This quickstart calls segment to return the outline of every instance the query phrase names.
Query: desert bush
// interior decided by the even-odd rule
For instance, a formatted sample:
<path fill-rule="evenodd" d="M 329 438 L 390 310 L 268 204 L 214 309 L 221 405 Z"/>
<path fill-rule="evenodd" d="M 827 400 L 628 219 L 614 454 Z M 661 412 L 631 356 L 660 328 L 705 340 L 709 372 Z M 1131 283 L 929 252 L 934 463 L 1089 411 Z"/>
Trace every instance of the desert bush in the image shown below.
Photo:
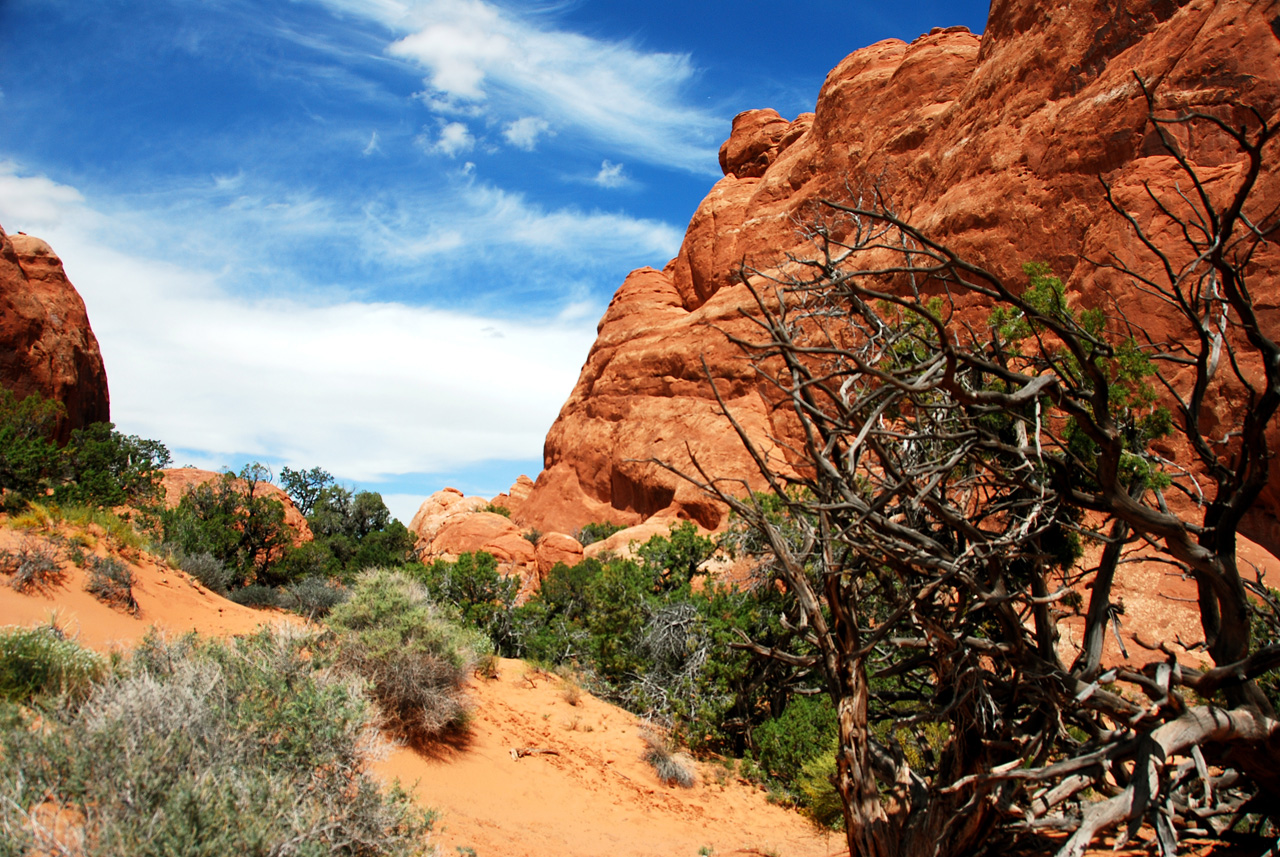
<path fill-rule="evenodd" d="M 184 495 L 177 506 L 162 513 L 160 519 L 165 541 L 175 543 L 187 554 L 208 553 L 233 570 L 236 579 L 265 584 L 280 584 L 288 581 L 279 570 L 280 561 L 291 548 L 292 535 L 284 520 L 283 504 L 265 493 L 260 487 L 269 473 L 262 465 L 253 464 L 243 467 L 239 476 L 226 472 L 218 479 L 194 487 Z"/>
<path fill-rule="evenodd" d="M 606 522 L 592 522 L 585 525 L 574 534 L 574 538 L 581 544 L 585 546 L 601 541 L 626 528 L 624 525 L 614 524 Z"/>
<path fill-rule="evenodd" d="M 88 578 L 85 589 L 99 599 L 113 606 L 137 614 L 139 607 L 132 593 L 133 575 L 129 567 L 114 557 L 90 557 L 88 561 Z"/>
<path fill-rule="evenodd" d="M 207 588 L 218 594 L 225 594 L 235 580 L 235 571 L 208 552 L 200 552 L 189 554 L 181 553 L 177 556 L 179 568 L 190 575 Z"/>
<path fill-rule="evenodd" d="M 666 785 L 678 785 L 684 788 L 692 788 L 696 781 L 696 774 L 693 761 L 687 754 L 675 751 L 669 739 L 657 732 L 647 729 L 642 734 L 646 747 L 643 757 L 653 768 L 659 779 Z"/>
<path fill-rule="evenodd" d="M 276 589 L 260 584 L 252 584 L 232 591 L 226 597 L 233 602 L 245 606 L 262 609 L 277 608 L 282 606 L 280 595 Z"/>
<path fill-rule="evenodd" d="M 347 589 L 335 585 L 324 579 L 313 577 L 291 583 L 283 592 L 280 599 L 281 606 L 310 619 L 319 619 L 328 615 L 333 608 L 345 601 L 349 594 Z"/>
<path fill-rule="evenodd" d="M 106 665 L 101 657 L 66 638 L 59 629 L 51 625 L 30 628 L 12 628 L 0 630 L 0 701 L 26 703 L 41 695 L 65 695 L 80 697 L 86 694 L 93 681 L 103 674 Z"/>
<path fill-rule="evenodd" d="M 142 549 L 148 541 L 138 530 L 133 521 L 128 520 L 111 510 L 83 504 L 53 506 L 50 511 L 60 520 L 73 526 L 85 528 L 92 526 L 100 527 L 107 538 L 121 548 Z"/>
<path fill-rule="evenodd" d="M 507 518 L 511 518 L 511 513 L 510 508 L 492 503 L 488 503 L 478 511 L 500 515 Z"/>
<path fill-rule="evenodd" d="M 21 829 L 25 813 L 50 800 L 83 816 L 83 842 L 78 852 L 90 855 L 217 857 L 224 855 L 410 855 L 424 853 L 432 818 L 415 809 L 407 795 L 395 788 L 386 796 L 364 772 L 371 743 L 368 706 L 357 687 L 332 669 L 332 654 L 315 637 L 277 631 L 225 643 L 187 639 L 171 644 L 153 638 L 77 709 L 52 708 L 44 712 L 41 730 L 22 722 L 0 731 L 0 755 L 11 773 L 0 775 L 0 825 Z M 44 853 L 66 853 L 62 843 L 36 843 Z"/>
<path fill-rule="evenodd" d="M 57 552 L 53 545 L 45 541 L 33 538 L 24 538 L 14 550 L 0 550 L 0 572 L 10 576 L 10 585 L 19 592 L 41 591 L 60 584 L 66 579 L 66 573 L 61 566 Z"/>
<path fill-rule="evenodd" d="M 474 629 L 464 628 L 446 609 L 431 600 L 425 587 L 398 571 L 374 569 L 362 573 L 349 599 L 333 609 L 326 622 L 339 634 L 339 663 L 367 679 L 387 728 L 414 743 L 425 743 L 466 725 L 468 710 L 462 686 L 486 643 Z"/>

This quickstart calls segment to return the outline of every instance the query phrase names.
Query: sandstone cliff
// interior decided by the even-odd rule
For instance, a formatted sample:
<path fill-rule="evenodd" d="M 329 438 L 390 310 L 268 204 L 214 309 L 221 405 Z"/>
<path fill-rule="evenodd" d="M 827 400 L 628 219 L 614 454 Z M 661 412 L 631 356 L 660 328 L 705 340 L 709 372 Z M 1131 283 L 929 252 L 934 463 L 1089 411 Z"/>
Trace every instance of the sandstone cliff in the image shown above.
<path fill-rule="evenodd" d="M 802 243 L 796 231 L 820 198 L 845 198 L 878 180 L 907 219 L 981 264 L 1013 279 L 1024 261 L 1048 261 L 1070 290 L 1092 301 L 1109 285 L 1086 260 L 1137 246 L 1122 222 L 1107 211 L 1098 177 L 1105 177 L 1145 224 L 1154 212 L 1142 193 L 1143 181 L 1169 184 L 1173 165 L 1150 130 L 1135 73 L 1155 85 L 1162 107 L 1195 108 L 1242 102 L 1273 118 L 1280 107 L 1280 2 L 1180 0 L 1110 3 L 1074 0 L 1050 6 L 1023 0 L 995 0 L 984 36 L 960 28 L 938 29 L 907 44 L 894 39 L 852 53 L 829 74 L 812 113 L 787 121 L 770 109 L 739 114 L 719 157 L 725 174 L 694 213 L 679 255 L 662 270 L 638 269 L 625 280 L 599 324 L 599 334 L 577 383 L 546 439 L 543 471 L 515 517 L 524 525 L 570 532 L 592 519 L 634 524 L 656 514 L 687 517 L 710 529 L 723 524 L 723 510 L 647 459 L 656 458 L 687 468 L 691 450 L 711 473 L 739 476 L 755 487 L 755 470 L 714 403 L 703 360 L 735 414 L 755 436 L 786 436 L 784 418 L 721 332 L 751 333 L 739 310 L 752 300 L 734 278 L 742 264 L 765 268 Z M 1273 550 L 1280 549 L 1280 492 L 1272 490 L 1242 531 Z M 1134 321 L 1156 331 L 1164 324 L 1157 308 L 1118 293 Z M 1203 145 L 1187 152 L 1202 168 L 1217 169 L 1225 152 Z M 1260 189 L 1268 208 L 1280 202 L 1280 179 L 1273 171 Z M 1272 284 L 1258 298 L 1269 312 L 1280 296 Z M 1275 284 L 1278 264 L 1272 253 L 1263 280 Z"/>
<path fill-rule="evenodd" d="M 107 380 L 98 344 L 90 327 L 84 303 L 66 276 L 60 259 L 43 240 L 19 233 L 9 237 L 0 227 L 0 383 L 22 398 L 34 393 L 63 402 L 66 409 L 65 418 L 59 422 L 57 440 L 64 444 L 74 429 L 110 419 Z"/>

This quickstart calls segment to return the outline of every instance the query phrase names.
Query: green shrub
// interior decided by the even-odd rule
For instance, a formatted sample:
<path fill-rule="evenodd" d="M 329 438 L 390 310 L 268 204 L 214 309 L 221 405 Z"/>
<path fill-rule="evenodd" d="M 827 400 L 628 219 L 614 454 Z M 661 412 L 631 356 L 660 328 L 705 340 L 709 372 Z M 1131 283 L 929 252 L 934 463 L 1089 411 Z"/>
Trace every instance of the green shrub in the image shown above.
<path fill-rule="evenodd" d="M 251 584 L 232 591 L 226 597 L 233 602 L 245 606 L 261 609 L 277 608 L 283 606 L 277 589 L 259 584 Z"/>
<path fill-rule="evenodd" d="M 843 804 L 833 782 L 836 772 L 836 760 L 833 752 L 824 752 L 815 755 L 803 763 L 795 783 L 804 811 L 816 824 L 833 829 L 843 829 Z"/>
<path fill-rule="evenodd" d="M 333 608 L 345 601 L 349 594 L 346 589 L 335 585 L 324 579 L 312 577 L 290 583 L 280 598 L 280 604 L 287 609 L 313 620 L 327 616 Z"/>
<path fill-rule="evenodd" d="M 836 713 L 830 699 L 825 695 L 795 697 L 779 717 L 765 722 L 755 729 L 753 735 L 756 746 L 756 756 L 760 766 L 769 777 L 787 784 L 793 784 L 800 775 L 803 765 L 817 754 L 833 755 L 837 739 L 838 729 Z"/>
<path fill-rule="evenodd" d="M 66 412 L 61 403 L 44 399 L 36 393 L 20 400 L 8 387 L 0 387 L 0 507 L 9 512 L 20 510 L 27 500 L 40 495 L 49 484 L 57 468 L 58 450 L 52 439 L 58 421 Z"/>
<path fill-rule="evenodd" d="M 454 563 L 438 559 L 430 566 L 408 566 L 405 572 L 425 585 L 432 599 L 456 609 L 464 623 L 476 628 L 490 638 L 493 651 L 513 656 L 519 653 L 519 643 L 512 613 L 519 590 L 520 579 L 500 574 L 496 558 L 485 552 L 463 553 Z"/>
<path fill-rule="evenodd" d="M 66 638 L 57 627 L 46 625 L 26 629 L 12 628 L 0 629 L 0 700 L 27 703 L 42 695 L 67 695 L 80 698 L 87 693 L 92 682 L 103 674 L 106 665 L 101 657 Z"/>
<path fill-rule="evenodd" d="M 108 604 L 135 614 L 139 611 L 139 606 L 132 593 L 133 575 L 129 567 L 114 557 L 95 557 L 88 559 L 88 579 L 85 586 L 86 591 Z"/>
<path fill-rule="evenodd" d="M 178 505 L 163 512 L 160 519 L 165 541 L 176 544 L 186 554 L 208 553 L 232 570 L 237 581 L 274 585 L 288 582 L 277 567 L 292 545 L 292 533 L 284 522 L 284 510 L 281 502 L 267 495 L 262 487 L 269 473 L 261 464 L 250 464 L 242 468 L 239 478 L 230 473 L 223 473 L 218 479 L 195 486 L 184 495 Z"/>
<path fill-rule="evenodd" d="M 20 721 L 0 731 L 0 755 L 7 771 L 21 771 L 21 776 L 0 775 L 0 829 L 22 833 L 27 812 L 50 801 L 82 815 L 84 844 L 75 851 L 89 855 L 220 857 L 227 854 L 403 856 L 426 853 L 432 818 L 415 809 L 407 795 L 396 789 L 385 795 L 367 774 L 368 708 L 357 687 L 332 669 L 332 655 L 320 639 L 282 632 L 264 632 L 227 643 L 185 639 L 171 645 L 153 638 L 142 645 L 117 676 L 101 684 L 79 708 L 47 708 L 40 730 Z M 38 842 L 42 853 L 67 853 L 65 843 Z"/>
<path fill-rule="evenodd" d="M 0 572 L 10 576 L 10 585 L 19 592 L 43 591 L 62 583 L 66 577 L 66 572 L 62 569 L 56 549 L 48 542 L 34 538 L 24 538 L 14 550 L 0 550 Z"/>
<path fill-rule="evenodd" d="M 363 676 L 369 683 L 387 728 L 414 743 L 426 743 L 465 726 L 468 712 L 462 685 L 486 643 L 476 631 L 462 627 L 443 608 L 432 601 L 424 587 L 397 570 L 373 569 L 362 573 L 349 599 L 333 609 L 326 622 L 339 634 L 339 663 Z"/>
<path fill-rule="evenodd" d="M 511 513 L 510 509 L 504 506 L 498 505 L 491 502 L 482 507 L 479 511 L 500 515 L 507 518 L 511 518 Z"/>
<path fill-rule="evenodd" d="M 601 541 L 626 528 L 624 525 L 614 524 L 606 522 L 592 522 L 585 525 L 574 534 L 574 538 L 585 547 L 586 546 Z"/>

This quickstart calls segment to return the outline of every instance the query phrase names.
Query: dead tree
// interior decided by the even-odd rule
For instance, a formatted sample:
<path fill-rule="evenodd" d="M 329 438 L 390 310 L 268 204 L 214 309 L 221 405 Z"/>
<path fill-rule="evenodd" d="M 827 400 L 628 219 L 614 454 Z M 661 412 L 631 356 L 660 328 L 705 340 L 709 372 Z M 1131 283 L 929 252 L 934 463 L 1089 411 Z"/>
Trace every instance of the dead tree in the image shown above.
<path fill-rule="evenodd" d="M 703 472 L 688 475 L 729 506 L 767 544 L 766 558 L 796 600 L 794 626 L 814 649 L 807 656 L 756 646 L 758 653 L 822 671 L 840 717 L 837 780 L 852 855 L 971 855 L 1008 834 L 1058 833 L 1061 855 L 1079 855 L 1099 834 L 1119 827 L 1122 840 L 1148 825 L 1162 854 L 1175 854 L 1180 834 L 1223 832 L 1249 811 L 1280 820 L 1280 724 L 1255 679 L 1280 665 L 1280 645 L 1253 645 L 1249 588 L 1268 593 L 1236 567 L 1236 531 L 1268 479 L 1267 431 L 1280 404 L 1280 347 L 1255 298 L 1258 257 L 1277 236 L 1277 210 L 1261 211 L 1254 195 L 1278 128 L 1254 110 L 1169 114 L 1147 93 L 1149 116 L 1180 176 L 1172 191 L 1146 187 L 1158 221 L 1144 229 L 1104 183 L 1103 194 L 1145 249 L 1140 258 L 1099 260 L 1099 265 L 1163 304 L 1172 320 L 1170 337 L 1157 340 L 1128 322 L 1124 303 L 1076 308 L 1047 269 L 1032 267 L 1027 285 L 974 264 L 896 215 L 879 187 L 853 202 L 828 200 L 805 227 L 812 249 L 769 272 L 743 271 L 761 337 L 735 340 L 794 418 L 783 461 L 769 457 L 720 402 L 773 493 L 770 503 L 741 493 L 741 481 Z M 1173 646 L 1144 671 L 1106 667 L 1100 643 L 1112 618 L 1111 582 L 1123 549 L 1134 542 L 1194 575 L 1210 670 Z M 1092 585 L 1082 655 L 1071 665 L 1060 661 L 1056 618 L 1077 596 L 1082 545 L 1103 545 L 1097 565 L 1082 571 Z M 1209 183 L 1170 132 L 1233 142 L 1240 156 Z M 1202 418 L 1208 398 L 1227 395 L 1242 402 L 1231 423 L 1210 428 Z M 1155 453 L 1152 442 L 1173 432 L 1192 454 L 1176 464 Z M 1178 235 L 1168 246 L 1153 236 Z"/>

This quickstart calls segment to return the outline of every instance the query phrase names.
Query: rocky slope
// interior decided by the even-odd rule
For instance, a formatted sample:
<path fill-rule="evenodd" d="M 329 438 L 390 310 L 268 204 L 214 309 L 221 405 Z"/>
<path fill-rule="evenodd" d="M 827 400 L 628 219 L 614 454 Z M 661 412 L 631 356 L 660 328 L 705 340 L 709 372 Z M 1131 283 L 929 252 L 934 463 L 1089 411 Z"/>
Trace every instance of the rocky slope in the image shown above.
<path fill-rule="evenodd" d="M 1165 325 L 1158 308 L 1136 300 L 1085 260 L 1138 247 L 1121 220 L 1108 212 L 1098 180 L 1103 175 L 1142 223 L 1150 222 L 1154 206 L 1141 194 L 1144 181 L 1169 186 L 1174 169 L 1146 122 L 1146 106 L 1133 75 L 1154 84 L 1161 106 L 1186 109 L 1243 101 L 1271 117 L 1280 105 L 1280 3 L 1239 0 L 1104 3 L 1100 0 L 1071 0 L 1051 6 L 1024 0 L 995 0 L 983 37 L 959 28 L 937 29 L 909 44 L 891 39 L 852 53 L 829 74 L 813 112 L 788 121 L 768 109 L 739 114 L 719 157 L 725 174 L 694 213 L 679 255 L 662 270 L 640 269 L 626 278 L 606 312 L 581 376 L 546 439 L 543 470 L 515 517 L 523 525 L 571 532 L 592 519 L 633 525 L 655 514 L 687 517 L 710 529 L 723 524 L 723 510 L 648 460 L 656 458 L 687 468 L 691 451 L 711 473 L 740 476 L 753 485 L 754 470 L 715 404 L 703 360 L 732 410 L 754 436 L 785 435 L 785 420 L 723 334 L 752 332 L 738 310 L 752 299 L 733 279 L 742 264 L 765 269 L 802 244 L 795 225 L 811 218 L 816 199 L 843 198 L 879 180 L 900 214 L 978 263 L 1014 279 L 1025 261 L 1045 261 L 1091 304 L 1108 288 L 1136 322 L 1158 332 Z M 1273 550 L 1280 549 L 1280 495 L 1273 490 L 1243 530 Z M 1209 173 L 1219 173 L 1225 149 L 1199 144 L 1187 153 Z M 1263 208 L 1280 203 L 1280 178 L 1273 171 L 1260 188 Z M 1280 263 L 1273 252 L 1263 261 L 1263 282 L 1275 282 Z M 1258 295 L 1268 313 L 1278 298 L 1273 288 Z"/>
<path fill-rule="evenodd" d="M 34 393 L 63 402 L 67 413 L 58 426 L 58 442 L 65 442 L 75 428 L 110 419 L 107 379 L 98 343 L 90 327 L 84 303 L 65 275 L 61 261 L 45 241 L 20 233 L 10 236 L 0 227 L 0 383 L 22 398 Z"/>

